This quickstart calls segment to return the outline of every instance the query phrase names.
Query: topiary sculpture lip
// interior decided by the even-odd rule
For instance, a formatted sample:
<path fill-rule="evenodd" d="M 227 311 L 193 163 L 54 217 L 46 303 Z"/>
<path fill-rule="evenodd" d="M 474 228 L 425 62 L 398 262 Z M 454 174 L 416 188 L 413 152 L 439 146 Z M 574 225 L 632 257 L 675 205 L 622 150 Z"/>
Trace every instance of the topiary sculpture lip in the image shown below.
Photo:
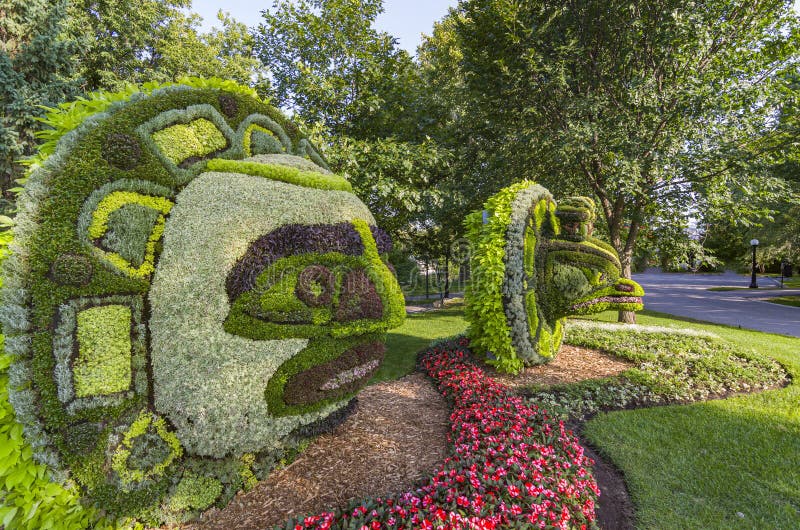
<path fill-rule="evenodd" d="M 635 296 L 613 295 L 606 295 L 578 303 L 572 306 L 572 310 L 577 311 L 588 309 L 604 303 L 607 304 L 606 310 L 640 310 L 644 307 L 642 297 Z M 631 308 L 630 305 L 634 305 L 638 308 Z"/>
<path fill-rule="evenodd" d="M 590 298 L 583 299 L 578 301 L 571 306 L 571 311 L 581 314 L 607 310 L 621 310 L 638 311 L 643 309 L 643 300 L 644 292 L 642 288 L 639 284 L 632 280 L 620 277 L 612 287 L 604 289 L 598 293 L 594 293 Z"/>

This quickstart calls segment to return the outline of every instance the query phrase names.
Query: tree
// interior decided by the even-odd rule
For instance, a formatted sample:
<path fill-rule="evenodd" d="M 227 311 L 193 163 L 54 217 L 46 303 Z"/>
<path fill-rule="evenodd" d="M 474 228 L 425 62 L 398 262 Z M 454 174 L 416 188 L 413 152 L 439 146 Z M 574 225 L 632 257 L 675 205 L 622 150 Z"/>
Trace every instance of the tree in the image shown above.
<path fill-rule="evenodd" d="M 639 232 L 649 219 L 659 216 L 662 203 L 690 215 L 692 211 L 747 217 L 764 210 L 756 199 L 777 196 L 787 188 L 764 170 L 759 150 L 778 103 L 774 80 L 796 57 L 798 24 L 790 1 L 720 0 L 699 4 L 677 0 L 642 1 L 594 0 L 545 1 L 465 0 L 459 6 L 456 33 L 463 56 L 462 65 L 467 86 L 469 134 L 482 151 L 480 174 L 497 180 L 493 188 L 524 177 L 537 179 L 560 195 L 561 188 L 592 193 L 596 197 L 612 244 L 619 252 L 627 278 Z M 620 314 L 620 320 L 633 321 L 633 314 Z"/>
<path fill-rule="evenodd" d="M 308 123 L 322 123 L 330 133 L 362 139 L 403 136 L 404 113 L 408 103 L 408 82 L 415 74 L 414 64 L 407 52 L 398 48 L 394 38 L 373 28 L 376 17 L 383 11 L 382 0 L 275 0 L 272 10 L 263 11 L 264 22 L 256 29 L 257 53 L 263 64 L 269 69 L 274 85 L 275 103 L 290 110 Z"/>
<path fill-rule="evenodd" d="M 72 0 L 69 9 L 69 33 L 79 42 L 78 73 L 85 91 L 104 89 L 113 90 L 118 89 L 127 82 L 137 83 L 152 80 L 159 45 L 170 33 L 174 33 L 176 24 L 185 30 L 190 27 L 181 10 L 191 6 L 191 0 L 108 0 L 101 2 L 93 0 Z"/>
<path fill-rule="evenodd" d="M 109 0 L 102 2 L 91 0 L 75 0 L 70 3 L 69 16 L 69 33 L 79 42 L 78 75 L 85 91 L 104 89 L 115 90 L 127 83 L 140 83 L 150 81 L 168 81 L 184 75 L 227 78 L 258 87 L 264 92 L 268 85 L 263 72 L 259 70 L 260 63 L 254 56 L 254 40 L 245 26 L 220 11 L 217 16 L 223 28 L 205 33 L 197 31 L 202 19 L 197 15 L 183 12 L 191 6 L 191 0 Z"/>
<path fill-rule="evenodd" d="M 37 119 L 43 115 L 42 106 L 53 106 L 73 93 L 75 88 L 69 79 L 71 74 L 71 59 L 75 44 L 62 36 L 63 21 L 67 1 L 29 0 L 7 0 L 0 7 L 0 117 L 0 185 L 6 201 L 11 199 L 7 192 L 25 172 L 20 160 L 34 153 L 36 145 L 35 133 L 41 128 Z M 6 203 L 2 209 L 7 210 L 11 203 Z"/>
<path fill-rule="evenodd" d="M 207 33 L 201 33 L 197 31 L 201 18 L 195 14 L 180 17 L 168 26 L 165 38 L 158 43 L 155 53 L 158 57 L 154 62 L 158 75 L 171 79 L 184 75 L 204 77 L 217 77 L 234 80 L 246 85 L 253 86 L 263 98 L 270 92 L 270 85 L 266 71 L 255 54 L 255 39 L 246 25 L 233 19 L 229 14 L 220 10 L 217 15 L 222 29 L 213 29 Z"/>

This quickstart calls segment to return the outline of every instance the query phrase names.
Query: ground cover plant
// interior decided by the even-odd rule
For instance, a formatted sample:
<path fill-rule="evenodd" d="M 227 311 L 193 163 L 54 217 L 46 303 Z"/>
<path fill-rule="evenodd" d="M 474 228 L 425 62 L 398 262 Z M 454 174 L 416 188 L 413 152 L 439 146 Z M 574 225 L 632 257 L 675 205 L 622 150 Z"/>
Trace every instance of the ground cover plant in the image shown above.
<path fill-rule="evenodd" d="M 453 446 L 452 453 L 418 489 L 389 498 L 357 502 L 341 510 L 314 515 L 287 522 L 286 528 L 454 528 L 595 528 L 595 505 L 598 489 L 590 470 L 591 464 L 574 435 L 540 408 L 510 394 L 507 388 L 487 376 L 472 360 L 467 338 L 441 342 L 422 352 L 419 358 L 420 368 L 432 378 L 440 391 L 452 404 L 450 442 Z"/>
<path fill-rule="evenodd" d="M 502 190 L 487 200 L 482 211 L 476 211 L 467 216 L 465 224 L 472 251 L 470 260 L 472 280 L 465 293 L 465 315 L 470 324 L 468 334 L 475 350 L 502 372 L 517 373 L 525 366 L 549 362 L 558 351 L 563 338 L 565 317 L 569 315 L 594 313 L 608 309 L 634 311 L 642 308 L 643 289 L 636 282 L 622 277 L 622 268 L 616 251 L 610 245 L 592 236 L 595 216 L 595 203 L 587 197 L 566 198 L 557 205 L 549 191 L 531 181 L 523 181 Z"/>
<path fill-rule="evenodd" d="M 193 79 L 181 84 L 95 95 L 49 113 L 51 127 L 20 198 L 11 256 L 4 261 L 1 319 L 6 346 L 1 366 L 8 379 L 0 430 L 3 527 L 9 528 L 86 527 L 136 520 L 152 523 L 181 521 L 214 504 L 223 506 L 238 490 L 265 474 L 302 440 L 341 421 L 353 396 L 376 372 L 384 354 L 385 331 L 402 324 L 405 314 L 401 290 L 386 261 L 392 244 L 344 178 L 332 174 L 314 146 L 282 114 L 253 95 L 251 90 L 223 81 Z"/>
<path fill-rule="evenodd" d="M 699 401 L 739 392 L 752 392 L 780 386 L 787 382 L 787 374 L 777 362 L 748 348 L 744 348 L 713 333 L 694 330 L 681 330 L 660 326 L 625 325 L 584 320 L 571 320 L 568 325 L 568 342 L 573 345 L 601 350 L 631 362 L 635 365 L 616 377 L 582 381 L 578 383 L 530 388 L 526 391 L 532 398 L 552 412 L 577 419 L 603 410 L 607 410 Z"/>
<path fill-rule="evenodd" d="M 783 297 L 778 297 L 770 298 L 766 299 L 766 301 L 777 304 L 789 306 L 794 307 L 800 307 L 800 296 L 787 296 Z"/>
<path fill-rule="evenodd" d="M 693 404 L 601 413 L 588 422 L 583 429 L 583 436 L 623 472 L 636 509 L 637 528 L 796 528 L 800 523 L 800 416 L 797 405 L 800 400 L 800 387 L 797 383 L 800 372 L 800 339 L 691 321 L 646 311 L 638 320 L 644 324 L 715 334 L 740 348 L 754 350 L 780 362 L 792 378 L 792 383 L 787 387 L 754 394 Z M 610 319 L 615 315 L 603 314 L 601 318 Z"/>

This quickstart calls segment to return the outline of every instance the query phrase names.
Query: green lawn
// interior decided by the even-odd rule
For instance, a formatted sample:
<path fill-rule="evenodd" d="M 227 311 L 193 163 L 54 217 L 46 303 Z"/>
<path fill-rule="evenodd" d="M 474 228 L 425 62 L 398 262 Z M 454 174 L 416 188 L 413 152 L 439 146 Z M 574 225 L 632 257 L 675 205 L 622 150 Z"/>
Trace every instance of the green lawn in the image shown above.
<path fill-rule="evenodd" d="M 729 399 L 682 406 L 671 406 L 600 414 L 585 425 L 584 436 L 623 471 L 636 508 L 637 526 L 641 528 L 800 528 L 800 385 L 796 383 L 783 389 Z M 693 322 L 651 312 L 645 312 L 639 315 L 639 323 L 665 326 L 708 330 L 741 345 L 772 356 L 784 365 L 796 382 L 800 376 L 800 339 Z M 616 314 L 601 314 L 603 320 L 613 320 Z"/>
<path fill-rule="evenodd" d="M 787 296 L 785 297 L 777 297 L 766 299 L 766 301 L 773 303 L 790 306 L 796 307 L 800 307 L 800 296 Z"/>
<path fill-rule="evenodd" d="M 388 334 L 386 355 L 382 364 L 371 382 L 396 379 L 413 371 L 417 353 L 427 347 L 433 340 L 462 333 L 466 329 L 467 324 L 463 317 L 463 305 L 458 305 L 445 309 L 408 315 L 405 323 Z"/>

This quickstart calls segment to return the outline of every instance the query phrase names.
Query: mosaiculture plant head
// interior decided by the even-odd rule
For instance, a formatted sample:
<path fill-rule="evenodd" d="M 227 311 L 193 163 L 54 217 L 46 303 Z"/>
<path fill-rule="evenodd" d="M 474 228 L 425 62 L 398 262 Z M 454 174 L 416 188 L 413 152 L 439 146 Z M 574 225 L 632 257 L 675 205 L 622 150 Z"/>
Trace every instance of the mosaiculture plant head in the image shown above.
<path fill-rule="evenodd" d="M 592 236 L 596 216 L 594 202 L 588 197 L 574 197 L 561 200 L 557 205 L 549 191 L 531 181 L 523 181 L 502 190 L 486 202 L 483 211 L 472 212 L 466 219 L 467 236 L 472 246 L 471 266 L 472 280 L 467 288 L 465 314 L 470 324 L 469 334 L 473 350 L 483 354 L 502 371 L 516 373 L 524 366 L 545 363 L 553 359 L 562 344 L 565 316 L 595 313 L 611 309 L 634 311 L 641 310 L 644 291 L 636 282 L 622 277 L 619 256 L 610 245 Z"/>
<path fill-rule="evenodd" d="M 47 465 L 54 483 L 76 484 L 84 505 L 96 507 L 113 520 L 178 521 L 214 504 L 223 505 L 242 487 L 267 473 L 305 437 L 329 428 L 346 414 L 353 396 L 374 374 L 383 358 L 385 333 L 404 321 L 403 295 L 386 259 L 392 243 L 344 178 L 331 173 L 319 151 L 282 114 L 246 89 L 223 81 L 185 80 L 183 84 L 130 90 L 62 106 L 61 115 L 79 116 L 74 125 L 64 125 L 54 153 L 40 157 L 21 194 L 11 257 L 5 260 L 2 315 L 6 352 L 10 357 L 8 398 L 38 461 Z"/>

